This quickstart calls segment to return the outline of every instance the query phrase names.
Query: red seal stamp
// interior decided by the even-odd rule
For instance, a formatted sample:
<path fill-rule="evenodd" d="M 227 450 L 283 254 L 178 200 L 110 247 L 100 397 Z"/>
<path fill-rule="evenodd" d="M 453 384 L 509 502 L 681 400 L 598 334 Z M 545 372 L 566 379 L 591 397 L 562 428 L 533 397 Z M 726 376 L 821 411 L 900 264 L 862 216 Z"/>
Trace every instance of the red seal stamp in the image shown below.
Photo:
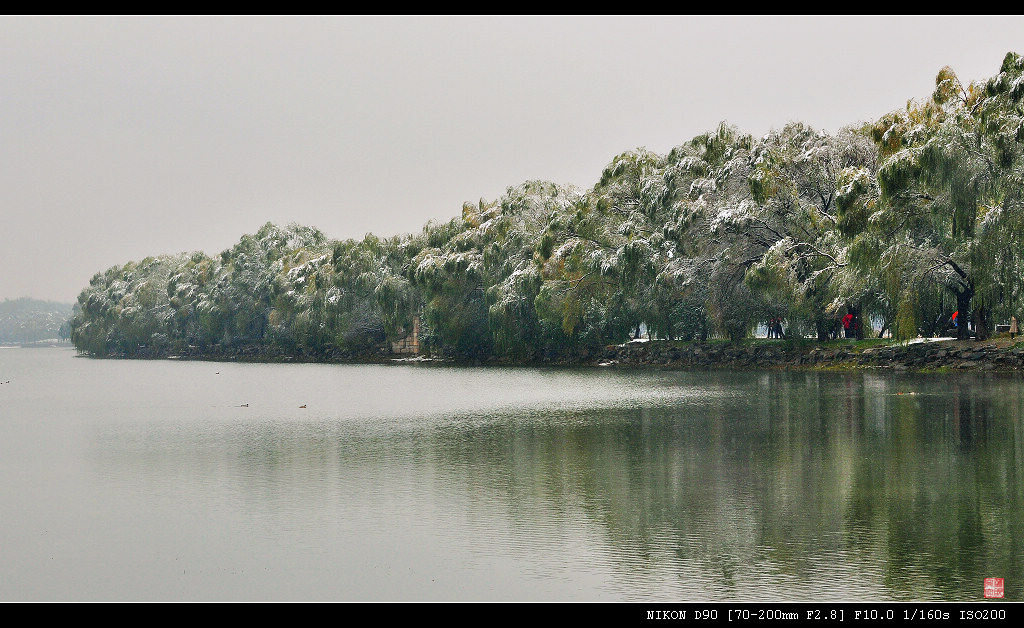
<path fill-rule="evenodd" d="M 1004 578 L 984 578 L 984 598 L 1004 598 Z"/>

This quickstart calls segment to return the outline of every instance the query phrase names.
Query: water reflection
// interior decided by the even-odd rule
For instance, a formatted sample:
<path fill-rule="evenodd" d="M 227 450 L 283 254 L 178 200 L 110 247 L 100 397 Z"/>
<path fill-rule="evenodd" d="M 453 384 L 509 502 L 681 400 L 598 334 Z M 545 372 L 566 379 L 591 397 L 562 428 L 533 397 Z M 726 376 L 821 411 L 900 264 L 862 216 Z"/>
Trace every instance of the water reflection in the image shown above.
<path fill-rule="evenodd" d="M 983 577 L 1005 577 L 1007 599 L 1022 599 L 1024 508 L 1020 379 L 994 376 L 883 376 L 866 374 L 707 373 L 652 375 L 658 394 L 590 408 L 583 399 L 563 408 L 488 409 L 358 421 L 294 416 L 248 420 L 103 424 L 94 431 L 90 456 L 94 471 L 116 487 L 175 502 L 187 488 L 196 512 L 228 511 L 219 522 L 245 526 L 246 517 L 272 516 L 274 524 L 301 527 L 268 536 L 305 534 L 312 545 L 332 543 L 332 556 L 365 567 L 413 559 L 415 545 L 447 587 L 439 596 L 422 582 L 361 572 L 338 594 L 348 598 L 520 599 L 545 593 L 585 599 L 980 599 Z"/>

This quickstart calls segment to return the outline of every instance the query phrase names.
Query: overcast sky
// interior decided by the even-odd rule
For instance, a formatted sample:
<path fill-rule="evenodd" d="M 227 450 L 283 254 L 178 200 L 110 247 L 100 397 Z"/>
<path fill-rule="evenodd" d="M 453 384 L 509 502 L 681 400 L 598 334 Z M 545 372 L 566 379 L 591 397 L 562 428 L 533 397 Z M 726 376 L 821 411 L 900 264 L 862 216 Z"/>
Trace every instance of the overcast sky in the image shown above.
<path fill-rule="evenodd" d="M 95 272 L 145 255 L 195 250 L 217 253 L 267 221 L 309 223 L 338 238 L 414 231 L 430 218 L 447 219 L 459 213 L 463 201 L 497 197 L 507 186 L 538 178 L 589 187 L 613 155 L 640 146 L 663 152 L 725 119 L 756 135 L 795 119 L 829 130 L 875 117 L 931 92 L 937 69 L 949 64 L 965 80 L 992 76 L 1007 50 L 1024 51 L 1024 18 L 495 18 L 32 18 L 0 17 L 0 298 L 24 295 L 71 302 Z"/>

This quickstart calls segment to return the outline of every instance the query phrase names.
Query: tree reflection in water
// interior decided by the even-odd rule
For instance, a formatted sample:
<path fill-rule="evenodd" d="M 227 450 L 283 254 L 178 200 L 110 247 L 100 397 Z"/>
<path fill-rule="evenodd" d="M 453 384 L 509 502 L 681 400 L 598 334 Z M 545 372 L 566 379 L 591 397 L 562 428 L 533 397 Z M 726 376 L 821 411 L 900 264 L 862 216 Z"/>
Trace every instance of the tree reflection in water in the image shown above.
<path fill-rule="evenodd" d="M 864 374 L 722 372 L 678 375 L 687 382 L 719 393 L 617 408 L 463 414 L 368 425 L 352 421 L 222 426 L 184 443 L 168 432 L 121 446 L 132 450 L 148 473 L 189 473 L 224 462 L 225 455 L 242 469 L 235 475 L 249 493 L 262 500 L 298 499 L 337 502 L 348 518 L 338 525 L 381 525 L 391 516 L 414 517 L 433 535 L 449 535 L 484 563 L 497 552 L 531 559 L 539 571 L 564 562 L 567 579 L 593 568 L 598 588 L 627 600 L 659 592 L 709 599 L 979 599 L 984 576 L 1006 577 L 1006 598 L 1022 599 L 1021 583 L 1013 576 L 1024 572 L 1024 523 L 1022 403 L 1019 378 L 991 376 L 907 376 Z"/>

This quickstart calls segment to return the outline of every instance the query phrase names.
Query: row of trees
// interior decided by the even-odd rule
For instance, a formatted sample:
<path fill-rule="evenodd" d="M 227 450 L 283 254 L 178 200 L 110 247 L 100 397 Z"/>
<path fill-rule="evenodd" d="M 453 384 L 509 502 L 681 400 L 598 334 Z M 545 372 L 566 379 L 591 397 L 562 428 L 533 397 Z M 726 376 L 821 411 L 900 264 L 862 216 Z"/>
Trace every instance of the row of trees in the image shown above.
<path fill-rule="evenodd" d="M 954 311 L 981 337 L 1020 308 L 1024 197 L 1024 58 L 1010 52 L 994 78 L 965 85 L 947 67 L 938 74 L 934 94 L 870 124 L 829 135 L 796 122 L 757 139 L 725 124 L 662 155 L 641 149 L 615 156 L 592 189 L 578 190 L 535 180 L 510 189 L 497 201 L 464 205 L 461 216 L 445 223 L 428 223 L 419 234 L 332 242 L 315 228 L 266 226 L 216 257 L 197 254 L 151 258 L 98 273 L 80 296 L 71 336 L 78 349 L 99 355 L 173 351 L 228 352 L 250 347 L 307 357 L 376 352 L 411 329 L 413 317 L 421 316 L 424 342 L 433 352 L 456 357 L 521 361 L 585 355 L 609 343 L 624 341 L 643 324 L 656 337 L 673 339 L 744 338 L 765 321 L 784 321 L 787 336 L 835 337 L 840 318 L 850 314 L 851 328 L 862 334 L 873 322 L 900 338 L 944 332 Z M 956 332 L 966 338 L 969 326 L 961 321 Z"/>

